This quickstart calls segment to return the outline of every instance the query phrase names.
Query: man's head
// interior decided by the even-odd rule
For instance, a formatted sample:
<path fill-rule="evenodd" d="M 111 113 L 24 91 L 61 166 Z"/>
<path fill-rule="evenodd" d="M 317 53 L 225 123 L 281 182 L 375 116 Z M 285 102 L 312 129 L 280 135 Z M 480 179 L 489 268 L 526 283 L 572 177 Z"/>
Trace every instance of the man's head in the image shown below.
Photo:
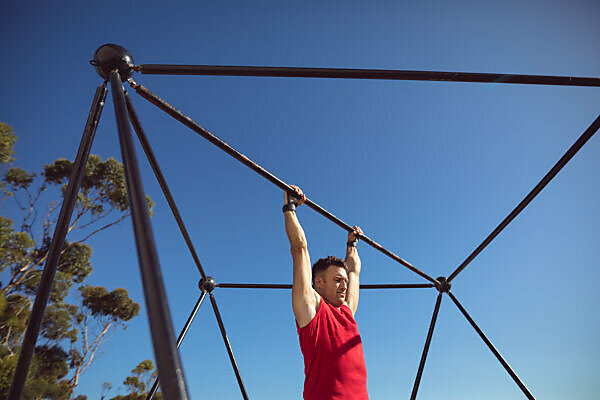
<path fill-rule="evenodd" d="M 345 262 L 337 257 L 329 256 L 328 257 L 319 259 L 312 267 L 312 275 L 313 285 L 315 289 L 324 299 L 328 303 L 337 307 L 341 306 L 346 298 L 348 278 Z"/>

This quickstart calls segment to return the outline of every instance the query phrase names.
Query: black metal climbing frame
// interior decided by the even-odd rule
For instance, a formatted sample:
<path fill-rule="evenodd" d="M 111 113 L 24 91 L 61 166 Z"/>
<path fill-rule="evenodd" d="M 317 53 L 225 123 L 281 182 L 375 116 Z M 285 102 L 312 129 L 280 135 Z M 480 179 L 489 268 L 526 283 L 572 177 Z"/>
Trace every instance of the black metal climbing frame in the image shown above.
<path fill-rule="evenodd" d="M 146 88 L 131 81 L 130 82 L 137 93 L 166 112 L 177 120 L 190 128 L 212 143 L 268 180 L 280 188 L 289 192 L 293 192 L 292 188 L 287 184 L 252 160 L 211 133 L 165 101 L 154 94 Z M 436 280 L 416 268 L 409 263 L 385 248 L 370 238 L 363 234 L 360 239 L 431 282 L 436 283 Z M 351 226 L 338 218 L 314 202 L 307 198 L 304 203 L 328 219 L 349 232 L 353 230 Z"/>
<path fill-rule="evenodd" d="M 137 93 L 197 133 L 283 190 L 292 192 L 289 185 L 170 105 L 165 101 L 131 79 L 132 72 L 137 71 L 145 74 L 286 77 L 404 80 L 577 86 L 600 87 L 600 78 L 453 72 L 351 69 L 235 66 L 202 66 L 147 64 L 136 66 L 127 50 L 118 45 L 108 44 L 98 48 L 91 63 L 105 81 L 96 91 L 59 217 L 44 271 L 30 318 L 9 394 L 9 400 L 19 400 L 22 395 L 28 370 L 51 286 L 66 235 L 66 228 L 75 203 L 90 149 L 107 92 L 106 82 L 110 81 L 126 178 L 139 263 L 159 377 L 164 396 L 170 400 L 185 400 L 189 398 L 178 350 L 204 298 L 208 294 L 243 399 L 249 399 L 213 293 L 214 288 L 272 289 L 291 289 L 291 284 L 219 283 L 205 273 L 177 207 L 132 104 L 121 83 L 127 80 Z M 175 339 L 153 236 L 131 135 L 130 122 L 134 129 L 166 199 L 201 277 L 199 284 L 201 294 L 177 340 Z M 423 278 L 430 283 L 380 284 L 361 284 L 360 289 L 386 289 L 435 288 L 438 292 L 433 314 L 410 399 L 416 398 L 440 307 L 443 294 L 447 294 L 525 395 L 530 400 L 534 397 L 449 289 L 452 281 L 543 189 L 594 134 L 600 127 L 600 115 L 533 189 L 448 278 L 440 277 L 434 279 L 365 235 L 361 235 L 360 239 Z M 346 231 L 351 231 L 352 227 L 308 198 L 305 204 Z M 156 380 L 146 400 L 154 396 L 160 383 Z"/>

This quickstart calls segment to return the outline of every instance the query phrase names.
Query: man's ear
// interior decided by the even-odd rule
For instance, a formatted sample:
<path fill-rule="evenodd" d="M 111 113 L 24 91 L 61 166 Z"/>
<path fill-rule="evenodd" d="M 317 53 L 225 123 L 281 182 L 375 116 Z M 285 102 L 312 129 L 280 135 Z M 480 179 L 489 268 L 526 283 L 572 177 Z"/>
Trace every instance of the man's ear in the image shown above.
<path fill-rule="evenodd" d="M 324 280 L 322 276 L 320 275 L 318 275 L 314 277 L 314 284 L 315 288 L 320 288 L 323 286 Z"/>

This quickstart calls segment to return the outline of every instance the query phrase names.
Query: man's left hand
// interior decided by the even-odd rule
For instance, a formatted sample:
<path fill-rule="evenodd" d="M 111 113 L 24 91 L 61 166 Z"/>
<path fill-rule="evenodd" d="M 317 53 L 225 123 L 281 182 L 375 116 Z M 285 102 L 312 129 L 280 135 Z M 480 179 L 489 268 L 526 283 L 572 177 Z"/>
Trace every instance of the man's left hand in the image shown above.
<path fill-rule="evenodd" d="M 359 239 L 359 235 L 363 235 L 363 232 L 360 227 L 356 226 L 353 226 L 353 231 L 350 231 L 348 234 L 348 242 L 352 242 L 355 240 Z"/>

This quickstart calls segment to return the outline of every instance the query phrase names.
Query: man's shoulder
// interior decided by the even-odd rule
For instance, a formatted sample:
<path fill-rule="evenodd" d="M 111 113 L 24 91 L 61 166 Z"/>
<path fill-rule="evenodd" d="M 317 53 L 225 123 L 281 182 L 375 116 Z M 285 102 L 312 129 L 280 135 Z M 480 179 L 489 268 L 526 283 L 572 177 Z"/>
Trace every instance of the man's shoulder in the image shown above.
<path fill-rule="evenodd" d="M 320 307 L 319 307 L 322 302 L 319 294 L 311 288 L 312 291 L 311 296 L 314 295 L 313 301 L 308 301 L 304 298 L 299 300 L 292 299 L 292 304 L 295 317 L 299 328 L 303 328 L 312 322 L 315 318 L 318 312 Z"/>

